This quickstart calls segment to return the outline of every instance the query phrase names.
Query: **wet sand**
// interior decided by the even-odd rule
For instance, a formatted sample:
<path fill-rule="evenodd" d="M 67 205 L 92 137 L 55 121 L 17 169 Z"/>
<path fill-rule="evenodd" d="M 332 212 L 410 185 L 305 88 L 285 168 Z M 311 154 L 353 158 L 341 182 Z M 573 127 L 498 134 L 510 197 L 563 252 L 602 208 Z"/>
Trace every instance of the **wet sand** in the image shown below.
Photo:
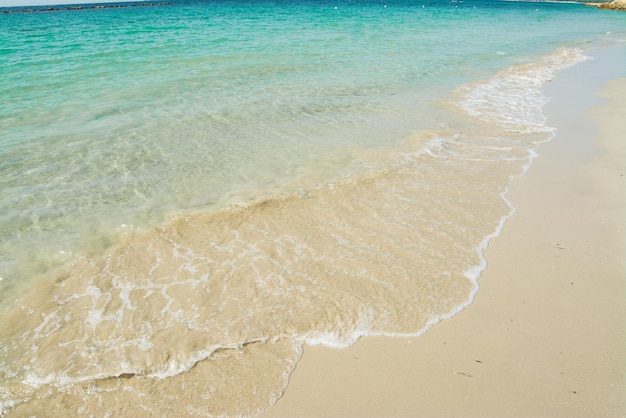
<path fill-rule="evenodd" d="M 343 350 L 306 346 L 284 395 L 265 416 L 278 417 L 312 416 L 456 416 L 569 416 L 617 417 L 626 415 L 626 236 L 626 199 L 624 121 L 626 110 L 626 77 L 624 58 L 619 54 L 587 62 L 560 74 L 546 92 L 553 98 L 546 110 L 550 126 L 558 127 L 555 139 L 540 146 L 538 156 L 524 177 L 516 179 L 508 197 L 517 210 L 505 225 L 502 235 L 492 240 L 485 253 L 489 265 L 479 281 L 481 288 L 473 304 L 454 318 L 439 323 L 420 338 L 364 338 L 350 348 Z"/>

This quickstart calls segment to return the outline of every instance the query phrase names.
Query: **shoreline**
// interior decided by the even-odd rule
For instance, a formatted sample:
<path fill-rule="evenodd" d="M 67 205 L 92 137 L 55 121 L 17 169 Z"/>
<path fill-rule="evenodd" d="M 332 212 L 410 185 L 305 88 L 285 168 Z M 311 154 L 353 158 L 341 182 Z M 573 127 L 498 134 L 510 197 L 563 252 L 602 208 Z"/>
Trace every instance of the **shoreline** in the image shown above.
<path fill-rule="evenodd" d="M 623 220 L 626 197 L 624 191 L 624 144 L 618 143 L 626 93 L 624 65 L 611 66 L 611 59 L 623 59 L 609 50 L 596 52 L 597 58 L 564 71 L 544 91 L 554 99 L 544 108 L 550 126 L 558 128 L 554 138 L 537 149 L 538 156 L 524 176 L 515 180 L 507 196 L 516 211 L 506 222 L 501 236 L 494 237 L 484 252 L 488 265 L 479 281 L 481 287 L 473 303 L 458 315 L 435 326 L 418 338 L 366 337 L 348 349 L 339 350 L 307 345 L 282 398 L 264 416 L 614 416 L 626 413 L 626 362 L 620 360 L 626 350 L 626 281 L 623 254 L 626 247 Z"/>

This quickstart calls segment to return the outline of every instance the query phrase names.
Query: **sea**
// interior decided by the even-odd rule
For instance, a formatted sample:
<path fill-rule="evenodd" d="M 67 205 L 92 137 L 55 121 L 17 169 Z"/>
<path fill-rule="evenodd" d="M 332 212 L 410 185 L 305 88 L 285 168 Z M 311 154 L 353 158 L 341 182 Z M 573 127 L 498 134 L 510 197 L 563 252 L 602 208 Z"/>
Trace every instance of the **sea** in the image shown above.
<path fill-rule="evenodd" d="M 596 49 L 626 47 L 626 13 L 601 10 L 578 3 L 483 0 L 176 0 L 0 8 L 0 416 L 257 416 L 266 411 L 282 396 L 306 344 L 344 348 L 369 335 L 416 336 L 471 304 L 486 264 L 482 251 L 514 212 L 506 192 L 530 166 L 540 144 L 555 136 L 542 111 L 549 98 L 543 88 L 563 70 L 588 60 Z"/>

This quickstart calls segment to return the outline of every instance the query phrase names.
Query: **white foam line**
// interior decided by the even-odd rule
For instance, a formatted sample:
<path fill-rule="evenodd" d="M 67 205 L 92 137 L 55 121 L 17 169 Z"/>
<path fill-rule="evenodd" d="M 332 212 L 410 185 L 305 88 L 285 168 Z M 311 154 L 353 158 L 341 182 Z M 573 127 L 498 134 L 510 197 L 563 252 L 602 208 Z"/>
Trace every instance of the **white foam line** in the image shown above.
<path fill-rule="evenodd" d="M 345 348 L 357 342 L 363 336 L 413 337 L 418 337 L 424 334 L 433 326 L 443 320 L 449 319 L 456 315 L 473 303 L 480 288 L 479 280 L 488 265 L 484 253 L 492 239 L 501 235 L 506 221 L 517 211 L 507 196 L 516 178 L 522 178 L 530 168 L 534 160 L 538 155 L 537 151 L 541 144 L 551 141 L 556 135 L 556 129 L 542 124 L 541 131 L 550 134 L 546 139 L 533 141 L 532 146 L 528 151 L 527 163 L 523 166 L 520 173 L 509 176 L 509 183 L 499 195 L 509 208 L 509 212 L 500 218 L 497 226 L 493 232 L 485 236 L 481 242 L 475 249 L 480 259 L 479 264 L 469 267 L 463 274 L 473 282 L 473 288 L 467 300 L 461 303 L 449 312 L 436 316 L 429 320 L 426 325 L 416 332 L 408 333 L 397 333 L 387 332 L 383 330 L 377 331 L 361 325 L 366 318 L 360 318 L 357 327 L 350 335 L 340 336 L 333 332 L 325 333 L 319 333 L 302 337 L 301 341 L 309 345 L 322 345 L 337 348 Z M 591 58 L 585 55 L 579 50 L 571 50 L 575 57 L 567 62 L 548 63 L 545 56 L 542 60 L 546 66 L 545 70 L 550 71 L 550 76 L 543 78 L 537 89 L 536 94 L 542 95 L 544 86 L 553 79 L 557 71 L 569 68 Z M 425 153 L 435 156 L 431 149 L 433 145 L 441 150 L 445 145 L 445 138 L 438 138 L 428 142 L 427 146 L 417 154 Z M 539 113 L 544 123 L 546 119 L 542 109 L 551 99 L 542 97 Z M 569 50 L 559 49 L 548 58 L 554 58 L 554 56 L 566 54 Z"/>
<path fill-rule="evenodd" d="M 326 345 L 336 347 L 346 347 L 352 345 L 363 336 L 373 336 L 380 335 L 391 336 L 414 337 L 422 335 L 438 322 L 453 317 L 472 303 L 479 289 L 479 279 L 488 266 L 484 253 L 492 239 L 502 234 L 506 220 L 515 213 L 516 209 L 507 197 L 515 179 L 524 176 L 533 163 L 534 158 L 538 155 L 536 151 L 542 143 L 550 141 L 554 138 L 556 130 L 545 126 L 545 132 L 550 134 L 547 139 L 534 142 L 533 147 L 528 150 L 528 161 L 522 168 L 521 173 L 509 176 L 509 183 L 499 195 L 509 208 L 509 212 L 500 218 L 497 226 L 493 232 L 485 236 L 475 250 L 479 256 L 480 262 L 464 271 L 464 275 L 472 281 L 473 285 L 470 296 L 464 301 L 448 312 L 434 317 L 416 332 L 408 333 L 394 333 L 376 330 L 372 329 L 374 312 L 370 311 L 362 311 L 354 326 L 353 332 L 348 334 L 341 334 L 337 331 L 321 332 L 312 333 L 296 339 L 295 341 L 312 345 Z M 161 371 L 150 371 L 144 374 L 140 371 L 136 372 L 146 377 L 165 378 L 174 376 L 189 370 L 199 362 L 208 358 L 218 350 L 227 349 L 239 349 L 248 344 L 255 343 L 262 343 L 270 341 L 270 337 L 261 337 L 226 346 L 213 346 L 206 349 L 193 352 L 185 360 L 167 362 Z M 62 385 L 115 376 L 98 374 L 70 378 L 62 372 L 49 374 L 42 378 L 27 372 L 23 383 L 36 387 L 45 384 Z M 435 155 L 437 151 L 445 147 L 445 139 L 441 138 L 430 142 L 423 152 Z M 42 332 L 55 318 L 56 312 L 43 318 L 42 324 L 34 332 Z M 84 294 L 97 299 L 103 295 L 95 286 L 89 286 Z M 92 316 L 88 317 L 87 321 L 93 324 L 102 320 L 102 311 L 94 311 Z M 0 415 L 8 408 L 13 406 L 13 401 L 1 401 L 0 406 Z M 180 254 L 174 243 L 175 258 L 181 258 L 193 257 L 193 253 Z M 123 292 L 124 305 L 130 303 L 127 292 Z M 161 234 L 162 239 L 172 242 L 165 234 Z M 163 294 L 168 300 L 168 308 L 170 301 L 165 289 Z M 562 65 L 559 69 L 568 68 Z M 581 61 L 569 63 L 573 65 Z M 238 231 L 233 231 L 236 237 Z M 271 340 L 280 338 L 275 336 Z"/>
<path fill-rule="evenodd" d="M 501 235 L 503 231 L 505 223 L 517 211 L 512 203 L 507 197 L 515 179 L 523 177 L 530 168 L 535 159 L 538 155 L 537 151 L 541 144 L 549 142 L 556 136 L 556 128 L 546 126 L 545 131 L 550 133 L 548 138 L 534 142 L 534 146 L 529 150 L 528 161 L 522 168 L 521 173 L 509 176 L 509 183 L 500 196 L 510 209 L 508 214 L 501 217 L 495 230 L 483 238 L 476 251 L 480 258 L 480 263 L 467 269 L 464 274 L 475 284 L 474 289 L 468 300 L 458 306 L 450 312 L 436 317 L 429 321 L 426 326 L 416 333 L 398 334 L 391 334 L 382 332 L 378 335 L 398 336 L 407 337 L 416 337 L 422 335 L 434 325 L 442 320 L 451 318 L 473 303 L 479 290 L 479 280 L 488 265 L 484 253 L 492 239 Z M 590 58 L 580 52 L 577 58 L 565 64 L 556 65 L 552 71 L 562 70 L 578 64 Z M 553 77 L 549 77 L 543 81 L 540 92 L 547 83 L 551 81 Z M 543 117 L 543 109 L 550 99 L 546 99 L 541 108 Z"/>

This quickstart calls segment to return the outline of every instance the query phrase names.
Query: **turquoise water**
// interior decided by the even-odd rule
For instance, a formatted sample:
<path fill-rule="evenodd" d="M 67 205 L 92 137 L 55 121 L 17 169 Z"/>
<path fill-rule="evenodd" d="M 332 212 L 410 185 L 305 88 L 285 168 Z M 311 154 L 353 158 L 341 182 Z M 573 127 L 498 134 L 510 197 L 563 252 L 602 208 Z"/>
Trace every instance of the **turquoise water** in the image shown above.
<path fill-rule="evenodd" d="M 36 411 L 67 393 L 77 394 L 76 406 L 119 394 L 113 401 L 137 406 L 155 379 L 166 385 L 186 372 L 227 349 L 236 349 L 243 362 L 255 357 L 243 349 L 252 343 L 280 358 L 282 366 L 257 366 L 277 373 L 260 404 L 241 401 L 233 411 L 217 407 L 229 399 L 191 405 L 198 415 L 262 412 L 280 396 L 304 342 L 345 345 L 366 334 L 414 334 L 470 303 L 483 262 L 477 252 L 511 212 L 503 196 L 512 178 L 527 168 L 535 146 L 552 133 L 542 117 L 540 88 L 560 69 L 580 62 L 588 49 L 625 43 L 626 15 L 573 4 L 484 1 L 261 1 L 178 1 L 161 5 L 49 10 L 0 9 L 0 294 L 2 319 L 0 410 Z M 346 285 L 344 299 L 355 297 L 359 304 L 342 307 L 318 280 L 336 281 L 343 276 L 375 282 L 420 277 L 418 289 L 447 287 L 429 283 L 455 274 L 472 280 L 452 290 L 402 302 L 387 293 L 384 308 L 357 295 L 361 284 Z M 183 283 L 192 287 L 180 300 L 191 300 L 200 289 L 220 288 L 218 301 L 196 301 L 183 330 L 169 326 L 187 313 L 171 290 Z M 91 325 L 94 341 L 79 343 L 100 348 L 103 358 L 71 351 L 77 335 L 58 337 L 64 328 L 83 333 Z M 394 319 L 389 306 L 414 305 L 429 300 L 436 306 Z M 367 259 L 395 260 L 389 271 L 350 263 L 367 252 Z M 241 317 L 270 311 L 276 323 L 268 330 Z M 244 299 L 252 284 L 229 288 L 237 275 L 254 278 L 262 293 Z M 97 328 L 107 319 L 131 331 L 132 337 Z M 265 294 L 301 278 L 307 278 L 278 296 Z M 232 311 L 226 300 L 243 300 L 248 312 Z M 332 311 L 331 320 L 318 328 L 315 315 Z M 466 219 L 455 207 L 476 206 L 477 212 Z M 385 212 L 376 202 L 405 208 L 406 212 Z M 160 246 L 165 239 L 175 251 L 169 260 Z M 143 319 L 126 320 L 122 305 Z M 201 325 L 200 319 L 217 315 L 221 322 Z M 159 293 L 165 300 L 133 305 Z M 163 340 L 151 337 L 166 329 L 176 330 Z M 466 180 L 475 176 L 482 188 L 462 184 Z M 317 307 L 313 294 L 334 307 Z M 97 386 L 114 377 L 114 390 Z M 236 386 L 252 377 L 242 374 Z M 132 299 L 136 288 L 146 293 Z M 74 359 L 61 366 L 58 358 Z M 85 316 L 70 317 L 83 308 Z"/>
<path fill-rule="evenodd" d="M 326 160 L 340 159 L 338 170 L 343 170 L 345 149 L 384 146 L 402 139 L 413 130 L 435 127 L 438 121 L 428 115 L 430 103 L 460 83 L 492 74 L 495 70 L 566 45 L 595 41 L 623 28 L 623 17 L 571 4 L 502 3 L 504 2 L 362 2 L 183 2 L 161 7 L 4 14 L 0 28 L 2 66 L 0 144 L 2 150 L 0 216 L 0 276 L 7 282 L 18 276 L 24 264 L 49 266 L 60 251 L 75 252 L 85 248 L 108 245 L 112 229 L 122 224 L 143 227 L 162 222 L 168 211 L 202 208 L 222 202 L 234 191 L 280 187 L 301 172 Z"/>

